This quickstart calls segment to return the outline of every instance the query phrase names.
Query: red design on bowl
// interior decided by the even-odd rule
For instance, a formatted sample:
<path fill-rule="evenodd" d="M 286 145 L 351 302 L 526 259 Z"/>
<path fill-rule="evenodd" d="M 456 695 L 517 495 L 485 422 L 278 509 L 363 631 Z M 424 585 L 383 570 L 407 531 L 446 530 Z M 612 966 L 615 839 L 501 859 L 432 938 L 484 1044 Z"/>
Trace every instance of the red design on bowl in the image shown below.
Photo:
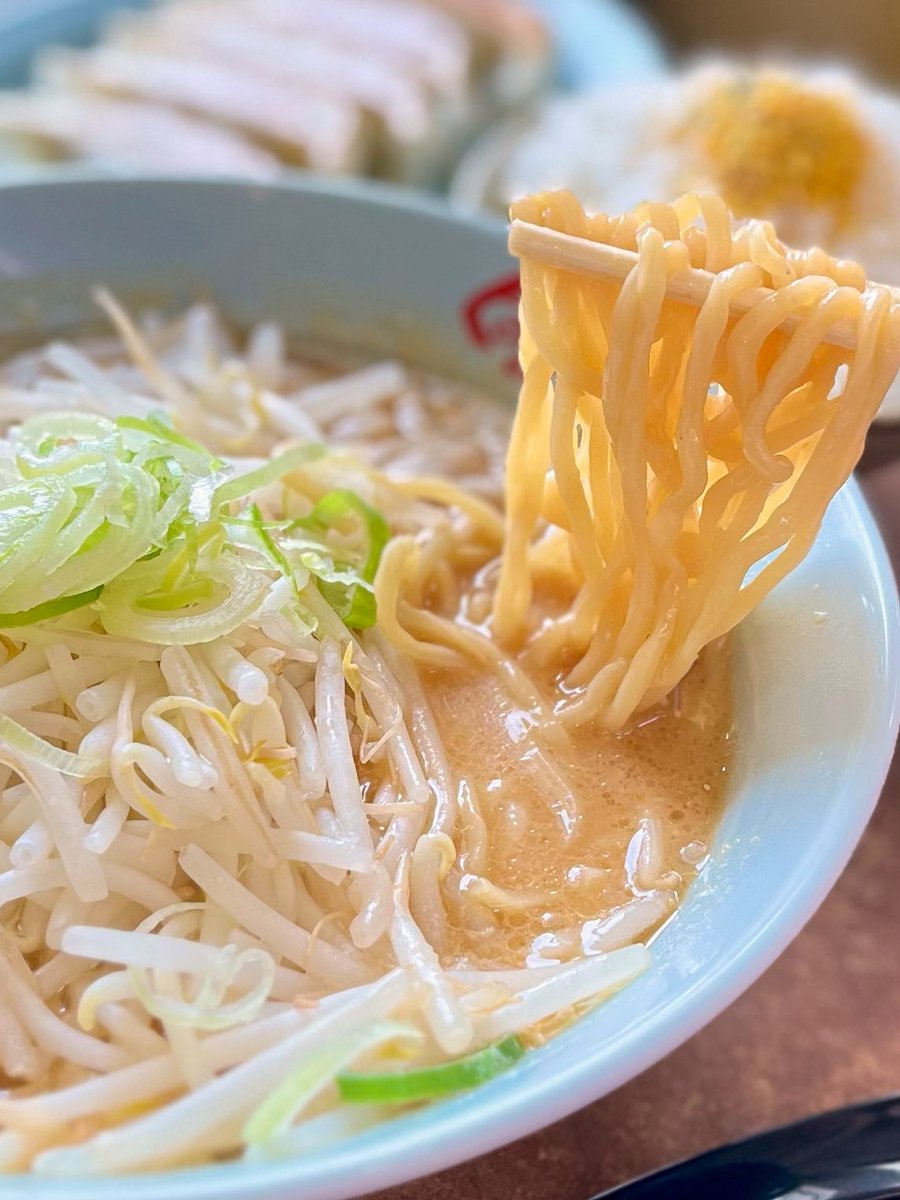
<path fill-rule="evenodd" d="M 495 280 L 479 289 L 464 301 L 461 310 L 461 317 L 468 336 L 476 345 L 486 348 L 496 348 L 504 354 L 503 371 L 517 376 L 519 370 L 517 352 L 519 333 L 518 309 L 520 294 L 520 285 L 518 273 Z"/>

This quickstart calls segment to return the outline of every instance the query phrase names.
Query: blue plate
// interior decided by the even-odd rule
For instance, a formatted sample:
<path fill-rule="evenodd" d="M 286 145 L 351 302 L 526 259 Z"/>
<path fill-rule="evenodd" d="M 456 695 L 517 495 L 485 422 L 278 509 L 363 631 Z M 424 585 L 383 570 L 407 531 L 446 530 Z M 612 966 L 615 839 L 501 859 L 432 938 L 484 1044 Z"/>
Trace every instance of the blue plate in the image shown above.
<path fill-rule="evenodd" d="M 643 19 L 621 0 L 531 0 L 555 28 L 558 50 L 558 82 L 565 90 L 585 88 L 620 78 L 635 79 L 662 71 L 665 61 L 660 42 Z M 0 0 L 0 87 L 19 86 L 28 81 L 31 61 L 36 51 L 49 44 L 85 45 L 91 42 L 106 19 L 117 9 L 150 7 L 149 0 Z"/>

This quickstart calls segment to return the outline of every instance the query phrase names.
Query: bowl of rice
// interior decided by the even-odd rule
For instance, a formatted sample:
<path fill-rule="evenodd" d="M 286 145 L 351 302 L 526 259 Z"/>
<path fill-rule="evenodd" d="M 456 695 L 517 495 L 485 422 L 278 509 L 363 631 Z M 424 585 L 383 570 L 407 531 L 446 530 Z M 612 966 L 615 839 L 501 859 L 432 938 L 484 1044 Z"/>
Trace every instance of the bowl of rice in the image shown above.
<path fill-rule="evenodd" d="M 550 97 L 525 116 L 517 115 L 497 125 L 469 150 L 458 168 L 451 187 L 451 198 L 465 210 L 482 209 L 503 213 L 513 199 L 541 188 L 571 187 L 591 209 L 619 212 L 647 198 L 670 200 L 688 190 L 719 192 L 737 216 L 770 219 L 785 242 L 795 246 L 820 245 L 830 253 L 857 261 L 888 285 L 900 285 L 897 214 L 900 197 L 900 104 L 896 96 L 865 81 L 842 65 L 713 59 L 631 86 L 602 87 L 573 96 Z M 900 412 L 900 397 L 894 387 L 882 407 L 881 419 L 895 420 Z"/>

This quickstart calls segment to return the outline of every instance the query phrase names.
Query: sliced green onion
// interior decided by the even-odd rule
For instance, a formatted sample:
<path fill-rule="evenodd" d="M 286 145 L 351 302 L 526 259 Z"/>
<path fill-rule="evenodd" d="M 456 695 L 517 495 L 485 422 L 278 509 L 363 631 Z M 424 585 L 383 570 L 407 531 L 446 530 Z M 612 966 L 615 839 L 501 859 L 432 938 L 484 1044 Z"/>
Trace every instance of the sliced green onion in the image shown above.
<path fill-rule="evenodd" d="M 153 416 L 145 420 L 125 417 L 117 421 L 81 413 L 51 413 L 27 419 L 14 434 L 19 478 L 0 488 L 0 609 L 11 614 L 26 612 L 40 604 L 87 593 L 127 571 L 137 561 L 167 546 L 195 518 L 189 508 L 193 502 L 207 520 L 211 514 L 201 483 L 221 480 L 222 463 L 198 444 L 186 439 Z"/>
<path fill-rule="evenodd" d="M 347 587 L 340 583 L 324 583 L 319 583 L 319 591 L 324 597 L 349 629 L 371 629 L 378 616 L 374 595 L 364 582 L 354 583 Z"/>
<path fill-rule="evenodd" d="M 5 589 L 23 580 L 50 549 L 71 517 L 78 504 L 78 493 L 62 478 L 52 476 L 46 479 L 18 481 L 0 489 L 0 589 Z"/>
<path fill-rule="evenodd" d="M 58 536 L 59 547 L 64 548 L 65 559 L 61 561 L 55 545 L 36 566 L 41 573 L 36 579 L 22 578 L 16 586 L 4 589 L 0 601 L 5 607 L 19 607 L 32 595 L 39 603 L 72 593 L 78 593 L 108 582 L 130 566 L 152 548 L 154 534 L 154 520 L 158 491 L 152 478 L 132 464 L 116 464 L 110 471 L 111 486 L 117 489 L 123 519 L 114 524 L 109 517 L 116 512 L 114 503 L 108 500 L 107 518 L 100 521 L 83 540 L 68 541 L 66 528 Z M 84 507 L 92 506 L 93 497 Z"/>
<path fill-rule="evenodd" d="M 293 448 L 274 458 L 263 466 L 221 484 L 216 490 L 213 497 L 213 505 L 228 503 L 243 498 L 276 481 L 288 473 L 306 466 L 324 456 L 326 450 L 321 444 L 311 443 Z"/>
<path fill-rule="evenodd" d="M 95 778 L 102 773 L 103 767 L 98 759 L 89 759 L 54 746 L 30 731 L 8 716 L 0 713 L 0 742 L 21 754 L 25 758 L 73 777 L 85 779 Z"/>
<path fill-rule="evenodd" d="M 336 489 L 326 494 L 314 507 L 308 516 L 294 521 L 293 526 L 324 533 L 331 529 L 341 532 L 348 522 L 348 518 L 360 527 L 365 537 L 362 561 L 357 570 L 357 579 L 329 578 L 326 572 L 309 567 L 320 578 L 319 586 L 321 593 L 350 629 L 367 629 L 375 624 L 377 614 L 375 598 L 372 587 L 383 550 L 391 535 L 390 527 L 381 513 L 367 503 L 355 492 L 345 489 Z M 328 547 L 329 554 L 333 555 L 333 549 Z"/>
<path fill-rule="evenodd" d="M 270 558 L 273 564 L 290 582 L 295 598 L 299 601 L 300 597 L 295 575 L 288 561 L 266 527 L 260 510 L 257 504 L 253 503 L 249 509 L 252 526 L 255 530 L 266 555 Z"/>
<path fill-rule="evenodd" d="M 226 945 L 220 950 L 216 961 L 200 976 L 200 985 L 194 1000 L 188 1001 L 156 992 L 149 983 L 149 974 L 144 969 L 132 966 L 127 968 L 136 997 L 149 1014 L 164 1022 L 205 1031 L 222 1030 L 251 1020 L 269 996 L 275 976 L 275 963 L 268 951 L 252 948 L 238 952 L 234 945 Z M 236 999 L 226 1003 L 224 997 L 243 969 L 257 967 L 258 980 L 247 992 Z"/>
<path fill-rule="evenodd" d="M 183 609 L 163 612 L 159 608 L 162 577 L 168 565 L 167 556 L 138 563 L 107 586 L 99 602 L 102 622 L 108 633 L 116 635 L 166 645 L 188 645 L 208 642 L 231 632 L 254 614 L 262 603 L 271 581 L 248 568 L 233 554 L 224 553 L 199 569 L 213 587 L 210 600 L 220 599 Z M 149 610 L 140 602 L 148 596 L 156 598 L 156 611 Z"/>
<path fill-rule="evenodd" d="M 215 465 L 216 469 L 221 468 L 224 464 L 203 446 L 178 432 L 158 416 L 152 414 L 146 418 L 120 417 L 115 421 L 118 428 L 142 432 L 180 447 L 201 456 Z"/>
<path fill-rule="evenodd" d="M 194 604 L 206 602 L 213 598 L 214 588 L 212 580 L 205 578 L 193 581 L 179 588 L 168 591 L 159 591 L 146 594 L 137 601 L 139 607 L 150 611 L 171 612 Z"/>
<path fill-rule="evenodd" d="M 369 585 L 362 581 L 351 584 L 332 583 L 320 580 L 319 589 L 326 601 L 342 619 L 347 628 L 358 630 L 370 628 L 376 623 L 377 613 L 375 597 Z"/>
<path fill-rule="evenodd" d="M 472 1088 L 488 1081 L 512 1067 L 525 1053 L 525 1046 L 517 1035 L 511 1035 L 469 1055 L 444 1064 L 404 1071 L 372 1073 L 340 1072 L 336 1080 L 340 1096 L 344 1101 L 366 1103 L 403 1103 L 440 1097 Z"/>
<path fill-rule="evenodd" d="M 12 613 L 0 613 L 0 629 L 4 629 L 33 624 L 56 617 L 85 606 L 97 599 L 103 590 L 103 584 L 85 592 L 48 601 L 23 611 Z"/>
<path fill-rule="evenodd" d="M 258 611 L 272 587 L 272 569 L 289 582 L 296 602 L 311 573 L 325 598 L 351 628 L 366 628 L 376 621 L 373 578 L 390 532 L 384 518 L 350 490 L 328 492 L 303 522 L 265 523 L 257 506 L 231 516 L 227 507 L 325 455 L 325 447 L 313 443 L 297 446 L 238 478 L 227 478 L 225 463 L 157 416 L 110 419 L 81 413 L 51 413 L 27 419 L 15 433 L 17 478 L 0 487 L 0 626 L 22 626 L 49 619 L 98 599 L 106 629 L 132 639 L 179 645 L 207 641 L 230 632 Z M 281 586 L 271 593 L 272 610 L 295 619 Z M 307 536 L 290 533 L 306 526 Z"/>
<path fill-rule="evenodd" d="M 118 433 L 115 423 L 103 417 L 79 412 L 44 414 L 24 421 L 16 432 L 16 461 L 23 476 L 67 473 L 87 463 L 102 462 L 109 453 L 115 455 Z"/>
<path fill-rule="evenodd" d="M 326 530 L 333 527 L 340 531 L 348 516 L 355 517 L 366 533 L 368 545 L 365 559 L 360 569 L 363 578 L 370 582 L 374 580 L 382 552 L 391 535 L 390 527 L 382 514 L 350 489 L 337 489 L 328 493 L 318 501 L 308 516 L 299 520 L 297 524 L 313 529 Z"/>
<path fill-rule="evenodd" d="M 242 1138 L 248 1144 L 266 1141 L 284 1132 L 304 1106 L 349 1062 L 384 1042 L 405 1039 L 421 1040 L 423 1035 L 417 1027 L 409 1022 L 377 1021 L 367 1027 L 342 1036 L 322 1046 L 306 1058 L 301 1066 L 287 1076 L 253 1112 L 244 1127 Z"/>

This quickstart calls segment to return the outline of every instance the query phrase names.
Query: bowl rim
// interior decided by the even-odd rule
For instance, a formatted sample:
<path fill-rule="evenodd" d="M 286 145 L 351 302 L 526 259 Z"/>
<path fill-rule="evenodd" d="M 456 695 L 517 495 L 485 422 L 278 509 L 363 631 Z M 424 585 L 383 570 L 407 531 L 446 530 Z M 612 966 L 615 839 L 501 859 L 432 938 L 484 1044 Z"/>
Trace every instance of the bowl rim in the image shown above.
<path fill-rule="evenodd" d="M 318 1200 L 335 1200 L 348 1195 L 347 1181 L 364 1180 L 364 1191 L 390 1187 L 478 1156 L 553 1123 L 626 1082 L 675 1049 L 727 1007 L 774 961 L 812 916 L 844 868 L 873 810 L 890 764 L 900 720 L 900 602 L 889 557 L 857 480 L 851 478 L 832 503 L 841 521 L 851 526 L 865 560 L 864 570 L 876 598 L 877 625 L 872 635 L 882 653 L 883 671 L 877 681 L 877 714 L 864 761 L 853 771 L 858 803 L 841 807 L 815 871 L 797 881 L 788 906 L 768 905 L 747 941 L 729 946 L 712 966 L 638 1028 L 629 1028 L 613 1046 L 586 1044 L 577 1062 L 547 1075 L 527 1076 L 518 1088 L 494 1097 L 487 1118 L 480 1104 L 458 1104 L 435 1119 L 407 1120 L 381 1127 L 386 1132 L 377 1146 L 351 1141 L 337 1149 L 327 1148 L 312 1160 L 290 1159 L 264 1164 L 219 1164 L 127 1176 L 55 1178 L 18 1174 L 0 1180 L 0 1196 L 28 1200 L 120 1200 L 124 1187 L 132 1200 L 242 1200 L 252 1196 L 288 1196 L 290 1189 L 301 1187 Z M 428 217 L 498 237 L 505 225 L 493 216 L 462 214 L 438 199 L 386 185 L 317 179 L 289 180 L 264 185 L 218 179 L 203 180 L 168 177 L 113 179 L 85 170 L 56 181 L 21 180 L 0 187 L 0 194 L 28 189 L 65 191 L 88 183 L 125 192 L 135 188 L 184 186 L 199 190 L 245 190 L 249 196 L 272 191 L 290 191 L 331 196 Z"/>
<path fill-rule="evenodd" d="M 62 162 L 48 166 L 46 173 L 17 175 L 12 178 L 0 178 L 0 195 L 33 190 L 38 193 L 61 193 L 82 188 L 113 189 L 123 192 L 176 189 L 231 193 L 245 192 L 250 197 L 291 193 L 307 194 L 416 214 L 450 224 L 469 226 L 490 234 L 506 233 L 509 224 L 503 216 L 489 210 L 460 211 L 443 195 L 423 190 L 412 185 L 377 179 L 330 175 L 301 169 L 270 180 L 256 180 L 226 175 L 188 175 L 165 172 L 147 174 L 74 161 Z"/>

